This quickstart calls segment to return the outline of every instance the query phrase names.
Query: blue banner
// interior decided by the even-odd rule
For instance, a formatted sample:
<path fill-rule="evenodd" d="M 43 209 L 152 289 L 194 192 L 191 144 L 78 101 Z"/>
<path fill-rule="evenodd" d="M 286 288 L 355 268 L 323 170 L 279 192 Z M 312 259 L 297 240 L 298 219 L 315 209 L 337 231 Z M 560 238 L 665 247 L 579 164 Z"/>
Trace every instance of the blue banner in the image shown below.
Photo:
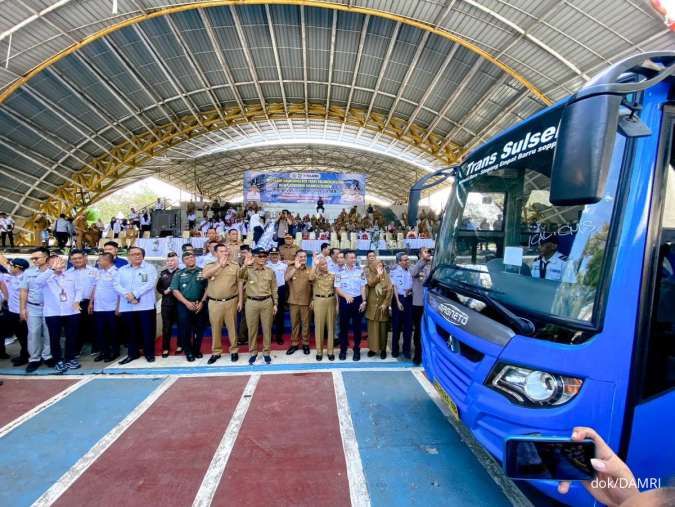
<path fill-rule="evenodd" d="M 321 197 L 326 205 L 330 204 L 349 205 L 361 205 L 365 203 L 365 190 L 366 180 L 365 175 L 353 173 L 319 172 L 275 172 L 247 171 L 244 176 L 244 202 L 285 203 L 315 202 Z"/>

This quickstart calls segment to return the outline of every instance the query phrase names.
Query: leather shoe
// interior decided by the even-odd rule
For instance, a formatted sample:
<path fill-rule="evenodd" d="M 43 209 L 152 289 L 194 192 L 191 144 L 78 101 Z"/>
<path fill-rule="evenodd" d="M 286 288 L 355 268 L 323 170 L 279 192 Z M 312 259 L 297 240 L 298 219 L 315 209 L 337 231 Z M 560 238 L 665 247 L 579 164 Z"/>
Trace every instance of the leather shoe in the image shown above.
<path fill-rule="evenodd" d="M 369 350 L 367 354 L 368 357 L 373 357 L 377 354 L 373 351 Z"/>
<path fill-rule="evenodd" d="M 322 357 L 324 357 L 320 354 L 317 354 L 316 356 L 316 360 L 318 361 L 322 361 Z"/>
<path fill-rule="evenodd" d="M 192 362 L 196 359 L 195 358 L 192 354 L 188 354 L 187 353 L 186 358 L 188 362 Z"/>
<path fill-rule="evenodd" d="M 341 351 L 339 354 L 339 359 L 342 360 L 346 360 L 346 351 Z"/>
<path fill-rule="evenodd" d="M 397 358 L 399 357 L 399 352 L 393 352 L 391 353 L 392 357 Z"/>
<path fill-rule="evenodd" d="M 198 359 L 199 359 L 203 358 L 203 354 L 200 352 L 198 352 L 194 354 L 194 357 Z"/>
<path fill-rule="evenodd" d="M 150 363 L 155 362 L 155 357 L 153 356 L 146 356 L 146 361 Z"/>
<path fill-rule="evenodd" d="M 326 357 L 328 357 L 329 361 L 334 361 L 335 357 L 333 354 L 330 354 Z"/>
<path fill-rule="evenodd" d="M 386 359 L 387 355 L 387 354 L 386 350 L 382 350 L 384 351 L 381 351 L 380 356 L 381 359 Z"/>
<path fill-rule="evenodd" d="M 99 354 L 94 358 L 94 362 L 100 362 L 104 360 L 105 359 L 105 355 L 103 354 Z"/>
<path fill-rule="evenodd" d="M 211 355 L 207 362 L 207 364 L 212 364 L 216 362 L 222 356 L 219 354 L 213 354 L 215 355 Z"/>
<path fill-rule="evenodd" d="M 239 357 L 238 353 L 233 353 L 229 356 L 231 356 L 231 361 L 233 362 L 237 362 L 239 358 Z"/>
<path fill-rule="evenodd" d="M 298 349 L 298 346 L 292 345 L 288 350 L 287 348 L 286 355 L 291 355 L 295 353 Z"/>
<path fill-rule="evenodd" d="M 248 361 L 250 365 L 252 365 L 256 362 L 257 358 L 257 354 L 255 354 L 250 357 Z"/>
<path fill-rule="evenodd" d="M 270 364 L 271 362 L 271 356 L 267 355 L 264 355 L 263 357 L 266 364 Z"/>
<path fill-rule="evenodd" d="M 119 364 L 122 365 L 127 364 L 139 358 L 137 357 L 127 356 L 127 357 L 120 361 Z"/>
<path fill-rule="evenodd" d="M 13 366 L 20 366 L 24 365 L 28 363 L 28 359 L 22 357 L 18 357 L 13 359 L 12 359 L 11 363 L 12 361 Z"/>
<path fill-rule="evenodd" d="M 106 359 L 104 359 L 104 362 L 111 362 L 117 360 L 119 357 L 119 353 L 115 354 L 111 355 L 113 356 L 106 357 Z"/>
<path fill-rule="evenodd" d="M 163 359 L 164 358 L 168 358 L 169 354 L 169 352 L 167 351 L 163 351 L 161 355 Z"/>
<path fill-rule="evenodd" d="M 32 361 L 27 364 L 26 371 L 27 373 L 31 373 L 35 371 L 39 368 L 41 363 L 38 361 Z"/>
<path fill-rule="evenodd" d="M 360 359 L 360 350 L 354 350 L 353 355 L 353 361 L 359 361 Z"/>
<path fill-rule="evenodd" d="M 307 345 L 303 345 L 303 353 L 306 355 L 310 354 L 310 347 Z"/>

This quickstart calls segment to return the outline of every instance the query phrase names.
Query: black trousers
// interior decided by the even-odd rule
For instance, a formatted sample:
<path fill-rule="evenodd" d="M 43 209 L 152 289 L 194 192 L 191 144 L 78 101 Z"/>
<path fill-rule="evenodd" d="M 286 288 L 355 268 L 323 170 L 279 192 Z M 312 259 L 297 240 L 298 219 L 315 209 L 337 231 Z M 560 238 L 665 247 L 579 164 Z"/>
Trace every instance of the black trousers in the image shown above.
<path fill-rule="evenodd" d="M 413 335 L 414 352 L 413 357 L 413 362 L 417 364 L 421 363 L 422 357 L 421 335 L 421 331 L 422 319 L 424 308 L 423 306 L 417 306 L 413 305 L 412 310 L 414 330 Z"/>
<path fill-rule="evenodd" d="M 170 350 L 170 345 L 173 332 L 173 326 L 178 324 L 178 320 L 177 305 L 181 303 L 174 303 L 176 304 L 167 305 L 163 304 L 161 307 L 162 331 L 162 346 L 163 350 Z M 182 347 L 181 337 L 179 329 L 177 343 L 177 347 Z"/>
<path fill-rule="evenodd" d="M 154 349 L 155 335 L 155 320 L 156 312 L 154 308 L 149 310 L 123 312 L 120 314 L 123 333 L 126 335 L 128 342 L 128 356 L 136 358 L 140 356 L 140 346 L 142 345 L 145 357 L 154 357 L 155 353 Z"/>
<path fill-rule="evenodd" d="M 278 288 L 278 301 L 277 312 L 274 317 L 273 324 L 273 334 L 275 338 L 283 338 L 284 333 L 285 329 L 285 309 L 288 295 L 287 290 L 287 285 L 285 284 Z"/>
<path fill-rule="evenodd" d="M 92 343 L 92 353 L 97 344 L 93 332 L 94 327 L 93 316 L 88 313 L 89 299 L 85 299 L 80 301 L 80 324 L 78 333 L 77 348 L 77 355 L 81 352 L 82 347 L 85 342 L 88 341 Z"/>
<path fill-rule="evenodd" d="M 391 350 L 393 355 L 398 355 L 399 351 L 399 344 L 402 331 L 403 337 L 403 343 L 402 352 L 406 358 L 411 358 L 412 320 L 412 295 L 404 296 L 399 295 L 399 300 L 403 306 L 403 310 L 399 310 L 395 300 L 392 301 L 392 346 Z"/>
<path fill-rule="evenodd" d="M 65 316 L 50 316 L 45 318 L 50 338 L 50 346 L 52 358 L 56 361 L 70 361 L 74 359 L 77 351 L 77 343 L 80 321 L 80 314 Z M 61 332 L 63 328 L 65 336 L 65 349 L 62 354 L 61 341 Z"/>
<path fill-rule="evenodd" d="M 340 334 L 339 335 L 341 352 L 345 352 L 349 348 L 348 333 L 351 329 L 354 337 L 354 351 L 360 350 L 360 346 L 362 325 L 362 315 L 359 309 L 363 298 L 359 296 L 354 298 L 352 303 L 347 303 L 345 299 L 341 297 L 339 299 Z"/>
<path fill-rule="evenodd" d="M 0 352 L 5 352 L 4 338 L 15 336 L 20 344 L 20 358 L 27 360 L 28 358 L 27 343 L 27 322 L 21 320 L 19 314 L 5 311 L 0 321 L 0 325 L 2 326 L 2 331 L 0 334 Z"/>
<path fill-rule="evenodd" d="M 65 232 L 55 232 L 55 235 L 57 240 L 58 248 L 61 249 L 65 248 L 69 238 L 69 233 Z"/>
<path fill-rule="evenodd" d="M 119 317 L 116 316 L 114 311 L 100 311 L 93 314 L 94 325 L 96 330 L 96 343 L 98 351 L 108 358 L 117 357 L 120 353 L 120 343 L 118 338 L 119 326 Z"/>
<path fill-rule="evenodd" d="M 207 316 L 204 306 L 200 312 L 191 311 L 183 303 L 178 303 L 177 305 L 179 336 L 180 341 L 186 355 L 190 353 L 194 355 L 200 353 L 203 336 L 207 320 Z"/>
<path fill-rule="evenodd" d="M 256 226 L 253 230 L 253 243 L 257 243 L 264 232 L 264 229 L 260 226 Z"/>
<path fill-rule="evenodd" d="M 4 249 L 6 245 L 6 240 L 8 236 L 9 239 L 11 248 L 12 247 L 14 247 L 14 240 L 13 231 L 4 231 L 0 233 L 2 245 Z"/>

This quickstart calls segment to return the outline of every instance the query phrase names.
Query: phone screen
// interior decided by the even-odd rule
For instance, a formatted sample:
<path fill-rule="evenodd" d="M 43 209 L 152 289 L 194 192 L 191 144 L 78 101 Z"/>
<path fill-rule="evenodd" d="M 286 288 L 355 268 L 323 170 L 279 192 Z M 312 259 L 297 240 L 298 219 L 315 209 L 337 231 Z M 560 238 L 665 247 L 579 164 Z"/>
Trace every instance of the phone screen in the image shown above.
<path fill-rule="evenodd" d="M 590 480 L 596 475 L 589 460 L 595 456 L 595 444 L 590 440 L 579 442 L 559 440 L 531 439 L 509 439 L 506 444 L 506 454 L 505 465 L 506 473 L 509 477 L 519 479 L 570 480 Z"/>

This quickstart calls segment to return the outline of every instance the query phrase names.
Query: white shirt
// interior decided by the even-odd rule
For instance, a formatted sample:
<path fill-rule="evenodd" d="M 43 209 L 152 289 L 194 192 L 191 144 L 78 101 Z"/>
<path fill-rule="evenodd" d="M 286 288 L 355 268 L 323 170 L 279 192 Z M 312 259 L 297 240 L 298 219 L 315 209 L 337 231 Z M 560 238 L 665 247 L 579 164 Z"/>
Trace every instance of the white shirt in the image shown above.
<path fill-rule="evenodd" d="M 70 224 L 66 219 L 60 218 L 56 220 L 55 228 L 55 232 L 66 233 L 70 232 Z"/>
<path fill-rule="evenodd" d="M 189 221 L 196 221 L 196 214 L 193 212 L 192 212 L 187 215 L 188 222 Z"/>
<path fill-rule="evenodd" d="M 4 217 L 6 218 L 0 218 L 0 232 L 5 232 L 12 231 L 14 227 L 15 223 L 13 219 L 9 217 Z"/>
<path fill-rule="evenodd" d="M 108 270 L 100 268 L 96 271 L 94 301 L 94 312 L 115 311 L 117 307 L 119 296 L 114 287 L 114 279 L 118 270 L 113 264 Z"/>
<path fill-rule="evenodd" d="M 203 267 L 210 263 L 215 262 L 217 261 L 217 257 L 210 253 L 197 257 L 197 263 L 198 267 Z"/>
<path fill-rule="evenodd" d="M 140 219 L 140 223 L 142 226 L 145 225 L 150 225 L 151 221 L 149 214 L 147 219 L 146 220 L 145 215 L 141 215 Z"/>
<path fill-rule="evenodd" d="M 275 263 L 269 260 L 265 265 L 274 271 L 276 277 L 277 287 L 281 287 L 285 285 L 285 274 L 288 266 L 285 262 L 279 261 Z"/>
<path fill-rule="evenodd" d="M 251 215 L 249 224 L 250 226 L 251 231 L 252 230 L 256 227 L 263 227 L 260 215 L 259 213 L 255 213 Z"/>
<path fill-rule="evenodd" d="M 154 209 L 157 210 L 163 210 L 164 208 L 164 204 L 160 201 L 159 201 L 155 203 Z"/>
<path fill-rule="evenodd" d="M 537 257 L 533 262 L 531 272 L 531 276 L 534 278 L 544 278 L 548 280 L 559 281 L 561 280 L 564 272 L 567 259 L 567 257 L 556 251 L 547 261 L 541 256 Z M 544 276 L 541 275 L 543 271 Z"/>
<path fill-rule="evenodd" d="M 75 308 L 81 302 L 81 291 L 77 279 L 73 273 L 65 272 L 58 274 L 51 272 L 51 276 L 48 277 L 43 290 L 43 317 L 76 315 L 80 313 L 79 306 Z"/>
<path fill-rule="evenodd" d="M 83 268 L 79 269 L 72 267 L 67 270 L 67 272 L 72 272 L 76 278 L 82 294 L 82 299 L 90 299 L 95 284 L 97 272 L 96 268 L 87 265 Z"/>
<path fill-rule="evenodd" d="M 360 266 L 356 265 L 350 269 L 345 265 L 343 269 L 335 273 L 335 278 L 334 287 L 341 289 L 341 291 L 351 297 L 356 297 L 361 296 L 361 290 L 366 284 L 363 271 Z"/>
<path fill-rule="evenodd" d="M 328 271 L 333 274 L 334 274 L 340 270 L 340 268 L 338 264 L 330 257 L 330 256 L 326 258 Z"/>
<path fill-rule="evenodd" d="M 18 275 L 4 274 L 0 275 L 1 279 L 6 285 L 8 292 L 8 308 L 11 313 L 20 314 L 20 287 L 23 276 L 23 273 Z"/>
<path fill-rule="evenodd" d="M 129 219 L 133 221 L 137 221 L 139 219 L 139 215 L 138 212 L 130 212 L 129 217 Z"/>
<path fill-rule="evenodd" d="M 143 261 L 140 266 L 134 267 L 130 264 L 124 266 L 118 269 L 113 281 L 114 288 L 120 296 L 119 312 L 141 311 L 150 310 L 155 308 L 155 286 L 157 281 L 158 275 L 154 266 L 147 262 Z M 136 304 L 129 303 L 126 298 L 126 294 L 131 292 L 139 302 Z"/>
<path fill-rule="evenodd" d="M 121 231 L 121 223 L 119 220 L 115 220 L 112 226 L 113 232 L 115 234 L 119 234 Z"/>

